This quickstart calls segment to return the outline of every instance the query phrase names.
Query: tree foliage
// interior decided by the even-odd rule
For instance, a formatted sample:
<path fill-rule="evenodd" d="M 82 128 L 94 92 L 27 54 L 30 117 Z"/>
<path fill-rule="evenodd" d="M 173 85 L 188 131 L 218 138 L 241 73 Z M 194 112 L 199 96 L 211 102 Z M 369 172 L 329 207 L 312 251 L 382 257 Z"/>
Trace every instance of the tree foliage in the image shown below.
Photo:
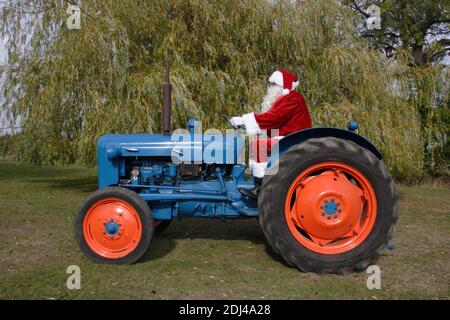
<path fill-rule="evenodd" d="M 412 0 L 342 0 L 343 3 L 347 5 L 358 13 L 366 20 L 370 15 L 367 10 L 370 5 L 374 4 L 379 6 L 381 22 L 380 29 L 369 29 L 362 23 L 363 34 L 372 44 L 381 49 L 389 56 L 394 55 L 400 47 L 409 51 L 414 59 L 414 63 L 418 66 L 423 66 L 443 58 L 450 52 L 450 0 L 434 1 Z"/>
<path fill-rule="evenodd" d="M 307 98 L 315 125 L 344 126 L 352 119 L 360 123 L 359 132 L 373 141 L 382 151 L 391 170 L 398 178 L 415 179 L 422 175 L 427 155 L 440 154 L 443 140 L 439 117 L 435 117 L 424 130 L 418 105 L 426 102 L 437 115 L 442 105 L 448 103 L 447 73 L 443 73 L 439 66 L 431 66 L 424 72 L 417 73 L 410 65 L 412 57 L 406 50 L 392 60 L 372 48 L 355 32 L 359 19 L 352 10 L 336 1 L 319 0 L 270 2 L 265 0 L 163 0 L 81 1 L 82 25 L 81 30 L 68 30 L 65 25 L 67 1 L 29 1 L 28 9 L 3 6 L 0 31 L 8 36 L 9 60 L 4 72 L 6 76 L 3 110 L 13 119 L 20 117 L 22 129 L 15 146 L 19 158 L 30 162 L 95 163 L 96 138 L 105 133 L 147 133 L 160 131 L 161 102 L 164 61 L 168 56 L 172 59 L 173 105 L 173 127 L 184 127 L 187 117 L 202 119 L 204 128 L 226 128 L 228 124 L 222 115 L 235 115 L 258 110 L 270 72 L 281 66 L 296 72 L 300 79 L 300 89 Z M 430 150 L 423 147 L 429 139 Z"/>
<path fill-rule="evenodd" d="M 360 25 L 361 34 L 372 47 L 380 49 L 388 57 L 395 58 L 397 54 L 403 54 L 405 50 L 410 56 L 408 62 L 415 79 L 411 84 L 410 89 L 414 96 L 420 116 L 421 128 L 425 137 L 424 143 L 425 161 L 426 169 L 432 173 L 443 172 L 450 162 L 447 151 L 450 147 L 450 111 L 448 103 L 448 67 L 440 75 L 441 69 L 438 64 L 442 61 L 450 61 L 450 0 L 434 1 L 410 0 L 342 0 L 341 2 L 349 7 L 362 18 Z M 380 7 L 380 29 L 369 29 L 365 22 L 370 16 L 367 9 L 374 4 Z M 446 141 L 443 148 L 435 148 L 436 140 Z"/>

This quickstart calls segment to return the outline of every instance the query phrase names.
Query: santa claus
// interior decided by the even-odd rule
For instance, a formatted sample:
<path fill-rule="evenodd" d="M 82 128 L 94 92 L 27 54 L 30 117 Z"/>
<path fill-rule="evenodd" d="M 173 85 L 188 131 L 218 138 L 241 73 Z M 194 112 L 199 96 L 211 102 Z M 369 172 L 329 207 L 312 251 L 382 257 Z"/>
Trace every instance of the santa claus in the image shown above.
<path fill-rule="evenodd" d="M 262 112 L 258 114 L 252 113 L 245 114 L 240 117 L 232 117 L 230 121 L 232 126 L 236 128 L 241 126 L 245 127 L 247 134 L 251 137 L 260 134 L 262 130 L 267 130 L 268 139 L 257 139 L 250 142 L 250 157 L 249 166 L 254 177 L 255 184 L 255 188 L 251 189 L 240 188 L 240 192 L 251 198 L 257 198 L 258 192 L 262 182 L 268 162 L 267 152 L 269 153 L 272 145 L 280 139 L 289 134 L 312 126 L 308 107 L 304 98 L 299 92 L 295 90 L 299 84 L 296 76 L 291 72 L 286 71 L 280 68 L 269 77 L 269 85 L 261 107 Z M 271 130 L 278 129 L 279 135 L 275 137 L 271 137 Z"/>

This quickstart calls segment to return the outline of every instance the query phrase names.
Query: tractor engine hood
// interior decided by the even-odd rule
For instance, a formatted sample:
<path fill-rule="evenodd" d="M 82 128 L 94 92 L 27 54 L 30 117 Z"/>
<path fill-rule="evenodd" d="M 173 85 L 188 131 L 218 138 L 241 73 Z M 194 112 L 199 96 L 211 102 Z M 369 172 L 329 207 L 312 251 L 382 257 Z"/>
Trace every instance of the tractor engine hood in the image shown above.
<path fill-rule="evenodd" d="M 101 136 L 98 142 L 98 160 L 99 182 L 100 186 L 113 185 L 118 184 L 119 178 L 119 170 L 122 162 L 131 157 L 143 157 L 147 158 L 156 157 L 171 157 L 171 162 L 178 163 L 205 163 L 210 164 L 214 163 L 225 164 L 245 163 L 245 155 L 243 152 L 246 141 L 239 136 L 234 134 L 222 135 L 200 134 L 192 134 L 188 133 L 178 135 L 146 134 L 112 134 Z"/>
<path fill-rule="evenodd" d="M 99 139 L 98 146 L 98 153 L 106 153 L 107 158 L 110 160 L 114 160 L 120 157 L 132 157 L 136 156 L 143 157 L 150 157 L 154 156 L 163 157 L 170 157 L 172 153 L 172 149 L 176 146 L 176 142 L 171 141 L 171 136 L 158 134 L 113 134 L 103 136 Z"/>

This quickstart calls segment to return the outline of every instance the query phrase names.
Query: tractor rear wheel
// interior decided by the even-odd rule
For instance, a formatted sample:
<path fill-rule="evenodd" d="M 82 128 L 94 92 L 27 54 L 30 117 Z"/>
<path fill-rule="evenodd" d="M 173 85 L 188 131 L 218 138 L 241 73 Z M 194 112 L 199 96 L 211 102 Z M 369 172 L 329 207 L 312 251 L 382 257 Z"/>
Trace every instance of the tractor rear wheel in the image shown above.
<path fill-rule="evenodd" d="M 154 224 L 149 206 L 134 192 L 125 188 L 117 187 L 108 187 L 96 191 L 89 196 L 82 205 L 75 219 L 75 234 L 79 247 L 86 256 L 95 262 L 111 264 L 132 264 L 141 258 L 147 250 L 153 237 L 154 231 Z"/>
<path fill-rule="evenodd" d="M 391 239 L 395 223 L 398 217 L 397 196 L 393 181 L 381 160 L 364 148 L 348 140 L 331 137 L 327 138 L 314 138 L 292 147 L 281 156 L 277 164 L 272 167 L 265 176 L 258 200 L 260 212 L 260 224 L 268 242 L 275 252 L 284 258 L 288 264 L 307 272 L 344 274 L 354 270 L 362 270 L 377 259 L 386 242 Z"/>

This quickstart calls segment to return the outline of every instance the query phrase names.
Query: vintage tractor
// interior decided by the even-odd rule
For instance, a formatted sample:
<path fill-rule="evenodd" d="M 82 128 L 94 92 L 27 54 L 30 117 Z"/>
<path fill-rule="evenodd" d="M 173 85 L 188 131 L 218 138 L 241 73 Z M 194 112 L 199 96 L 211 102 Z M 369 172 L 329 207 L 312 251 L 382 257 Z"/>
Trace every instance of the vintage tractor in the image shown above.
<path fill-rule="evenodd" d="M 148 249 L 153 237 L 167 227 L 173 219 L 185 217 L 232 219 L 257 218 L 270 247 L 290 265 L 304 271 L 320 273 L 344 273 L 365 268 L 376 259 L 392 236 L 395 223 L 398 217 L 397 197 L 393 181 L 376 147 L 366 139 L 354 132 L 357 126 L 354 122 L 346 129 L 318 127 L 300 131 L 285 137 L 278 142 L 278 157 L 271 156 L 269 168 L 263 182 L 257 201 L 246 197 L 239 192 L 240 187 L 253 187 L 253 178 L 245 175 L 245 162 L 240 156 L 246 142 L 238 132 L 221 137 L 195 132 L 197 121 L 189 120 L 185 140 L 170 135 L 171 89 L 167 65 L 163 94 L 163 134 L 118 134 L 101 136 L 98 143 L 98 177 L 99 189 L 87 197 L 75 218 L 75 235 L 82 252 L 95 262 L 114 264 L 131 264 L 140 259 Z M 196 158 L 191 161 L 194 154 L 203 155 L 212 144 L 217 154 L 213 157 Z"/>

